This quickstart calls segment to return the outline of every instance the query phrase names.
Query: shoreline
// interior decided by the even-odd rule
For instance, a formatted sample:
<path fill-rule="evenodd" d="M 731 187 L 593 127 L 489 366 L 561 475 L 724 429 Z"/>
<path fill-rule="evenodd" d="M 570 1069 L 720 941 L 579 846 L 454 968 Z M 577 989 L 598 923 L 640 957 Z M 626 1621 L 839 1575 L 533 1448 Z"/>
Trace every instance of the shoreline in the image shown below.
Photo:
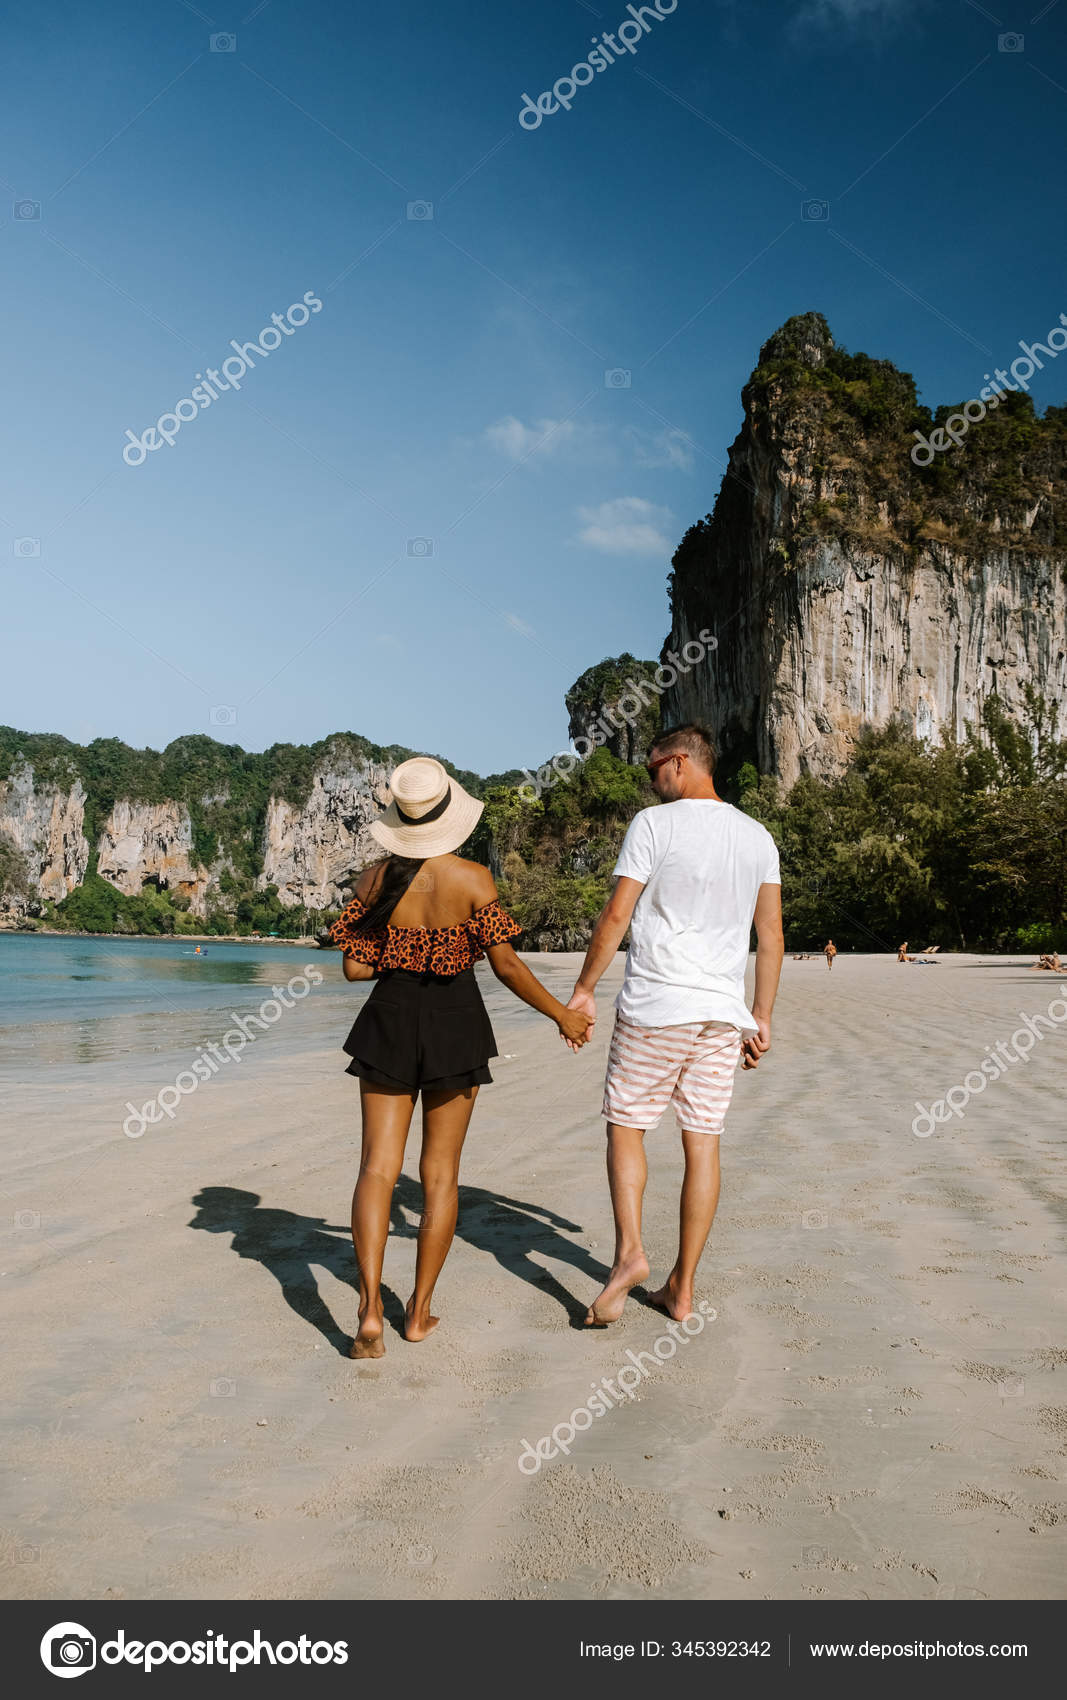
<path fill-rule="evenodd" d="M 181 933 L 101 933 L 70 929 L 37 928 L 31 929 L 0 926 L 0 937 L 7 935 L 23 938 L 39 937 L 80 939 L 139 940 L 154 942 L 235 943 L 312 947 L 327 950 L 339 948 L 331 945 L 320 945 L 316 936 L 286 937 Z"/>

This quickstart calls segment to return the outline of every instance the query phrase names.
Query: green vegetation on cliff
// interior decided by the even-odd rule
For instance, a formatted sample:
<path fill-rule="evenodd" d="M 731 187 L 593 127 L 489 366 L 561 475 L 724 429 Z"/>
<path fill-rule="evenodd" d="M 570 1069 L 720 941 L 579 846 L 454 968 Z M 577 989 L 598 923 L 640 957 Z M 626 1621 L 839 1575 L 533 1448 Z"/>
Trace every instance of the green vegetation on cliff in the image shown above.
<path fill-rule="evenodd" d="M 911 460 L 917 430 L 925 437 L 961 409 L 962 402 L 931 409 L 919 403 L 914 379 L 890 363 L 836 346 L 823 315 L 812 313 L 793 317 L 766 344 L 745 393 L 757 432 L 772 413 L 779 433 L 791 438 L 799 429 L 816 444 L 813 471 L 824 491 L 798 515 L 797 538 L 828 533 L 860 547 L 908 550 L 925 543 L 942 543 L 959 551 L 1020 547 L 1067 551 L 1067 408 L 1051 406 L 1039 417 L 1028 393 L 1007 391 L 979 421 L 969 424 L 959 445 L 935 454 L 927 467 Z M 984 384 L 977 375 L 973 399 Z"/>
<path fill-rule="evenodd" d="M 310 746 L 278 744 L 259 754 L 197 734 L 174 739 L 162 752 L 134 749 L 115 739 L 99 739 L 82 747 L 57 734 L 31 734 L 0 726 L 0 783 L 26 762 L 33 768 L 35 790 L 65 790 L 80 782 L 86 794 L 84 832 L 91 850 L 86 880 L 60 903 L 44 905 L 45 923 L 78 931 L 171 933 L 178 932 L 276 932 L 283 936 L 301 936 L 322 922 L 318 913 L 282 907 L 275 887 L 257 892 L 255 883 L 262 870 L 262 850 L 267 803 L 274 796 L 299 808 L 308 801 L 316 768 L 325 762 L 366 761 L 389 768 L 417 752 L 398 746 L 379 746 L 353 733 L 339 733 Z M 174 802 L 189 811 L 194 857 L 206 870 L 225 856 L 234 870 L 221 873 L 219 884 L 223 901 L 205 920 L 191 915 L 182 896 L 147 885 L 139 897 L 125 896 L 97 875 L 97 844 L 105 821 L 118 800 L 147 804 Z M 12 846 L 0 838 L 0 893 L 20 894 L 26 890 L 25 867 Z M 467 789 L 480 796 L 484 781 L 444 760 L 445 767 Z"/>

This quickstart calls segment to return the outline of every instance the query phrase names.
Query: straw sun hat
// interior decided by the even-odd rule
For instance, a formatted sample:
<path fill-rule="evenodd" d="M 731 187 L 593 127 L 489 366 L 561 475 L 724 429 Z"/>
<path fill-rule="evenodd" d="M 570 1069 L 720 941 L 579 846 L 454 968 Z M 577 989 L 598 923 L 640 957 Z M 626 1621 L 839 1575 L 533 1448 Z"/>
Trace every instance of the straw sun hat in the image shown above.
<path fill-rule="evenodd" d="M 483 811 L 484 804 L 466 792 L 446 771 L 440 762 L 430 757 L 415 757 L 400 764 L 391 774 L 389 784 L 391 800 L 380 817 L 370 824 L 370 830 L 377 842 L 393 855 L 421 859 L 449 853 L 459 847 L 469 836 Z"/>

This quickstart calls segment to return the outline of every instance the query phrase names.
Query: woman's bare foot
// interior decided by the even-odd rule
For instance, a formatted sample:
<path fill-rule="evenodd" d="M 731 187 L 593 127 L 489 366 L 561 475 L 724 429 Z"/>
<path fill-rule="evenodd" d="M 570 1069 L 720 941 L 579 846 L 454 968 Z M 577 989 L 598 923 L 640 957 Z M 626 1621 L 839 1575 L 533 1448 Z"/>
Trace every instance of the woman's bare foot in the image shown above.
<path fill-rule="evenodd" d="M 647 1279 L 650 1267 L 641 1252 L 628 1259 L 614 1264 L 607 1284 L 597 1296 L 587 1312 L 584 1325 L 588 1327 L 605 1326 L 620 1319 L 627 1299 L 632 1288 Z"/>
<path fill-rule="evenodd" d="M 409 1342 L 416 1343 L 421 1341 L 436 1328 L 440 1319 L 426 1311 L 416 1316 L 413 1310 L 413 1300 L 409 1300 L 405 1308 L 404 1335 Z"/>
<path fill-rule="evenodd" d="M 385 1356 L 383 1311 L 380 1306 L 373 1308 L 361 1309 L 359 1327 L 355 1340 L 349 1350 L 349 1356 L 354 1359 L 375 1359 Z"/>
<path fill-rule="evenodd" d="M 662 1288 L 647 1294 L 650 1304 L 665 1311 L 672 1319 L 681 1322 L 694 1314 L 692 1288 L 685 1289 L 678 1282 L 676 1275 L 673 1271 Z"/>

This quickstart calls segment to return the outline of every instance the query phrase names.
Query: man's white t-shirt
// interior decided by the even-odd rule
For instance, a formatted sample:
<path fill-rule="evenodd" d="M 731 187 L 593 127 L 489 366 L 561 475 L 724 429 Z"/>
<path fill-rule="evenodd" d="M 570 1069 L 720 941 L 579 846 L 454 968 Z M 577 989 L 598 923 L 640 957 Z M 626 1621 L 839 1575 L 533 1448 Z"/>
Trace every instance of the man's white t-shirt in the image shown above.
<path fill-rule="evenodd" d="M 744 1032 L 756 1032 L 756 1023 L 746 1004 L 744 982 L 754 909 L 761 884 L 781 884 L 778 849 L 765 827 L 731 805 L 715 799 L 683 799 L 641 810 L 629 826 L 613 872 L 645 884 L 633 914 L 624 981 L 615 1006 L 624 1017 L 643 1026 L 657 1027 L 715 1020 L 729 1023 Z"/>

